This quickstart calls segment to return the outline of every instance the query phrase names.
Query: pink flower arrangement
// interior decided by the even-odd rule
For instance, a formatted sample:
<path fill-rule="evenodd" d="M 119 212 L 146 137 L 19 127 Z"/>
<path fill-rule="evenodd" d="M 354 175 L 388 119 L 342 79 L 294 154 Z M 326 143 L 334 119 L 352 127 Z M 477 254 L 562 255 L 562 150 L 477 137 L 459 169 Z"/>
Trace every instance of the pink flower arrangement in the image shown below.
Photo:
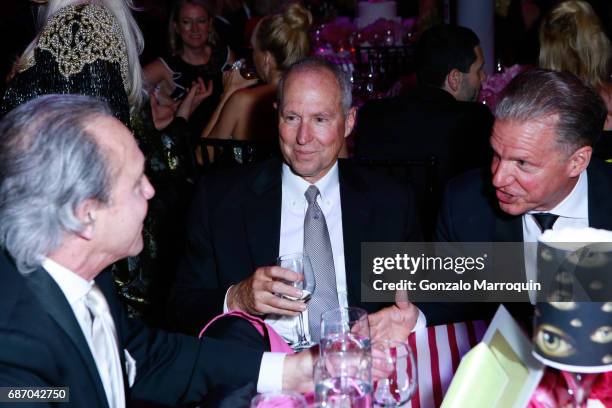
<path fill-rule="evenodd" d="M 356 26 L 348 17 L 338 17 L 338 18 L 317 28 L 313 32 L 313 43 L 317 54 L 326 54 L 332 52 L 345 51 L 361 45 L 377 46 L 394 45 L 403 41 L 407 43 L 411 42 L 410 37 L 415 27 L 416 19 L 411 18 L 400 21 L 380 19 L 360 30 Z"/>
<path fill-rule="evenodd" d="M 321 38 L 323 42 L 331 44 L 333 48 L 347 47 L 349 40 L 357 30 L 357 28 L 348 17 L 339 17 L 322 27 Z"/>
<path fill-rule="evenodd" d="M 402 29 L 402 25 L 396 21 L 380 18 L 373 23 L 363 28 L 361 32 L 362 36 L 362 42 L 366 42 L 373 46 L 388 45 L 394 45 L 395 43 L 396 34 L 400 34 Z"/>
<path fill-rule="evenodd" d="M 486 81 L 482 84 L 482 88 L 479 95 L 479 101 L 487 105 L 492 110 L 494 110 L 499 96 L 508 83 L 518 74 L 530 68 L 529 67 L 517 64 L 505 69 L 501 72 L 493 74 L 487 77 Z"/>

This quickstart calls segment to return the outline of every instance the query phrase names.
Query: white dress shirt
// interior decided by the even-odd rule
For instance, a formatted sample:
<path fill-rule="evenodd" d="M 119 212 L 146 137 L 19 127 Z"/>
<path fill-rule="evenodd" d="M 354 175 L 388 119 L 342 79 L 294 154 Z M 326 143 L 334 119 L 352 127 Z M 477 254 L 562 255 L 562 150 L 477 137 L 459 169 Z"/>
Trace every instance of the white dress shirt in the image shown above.
<path fill-rule="evenodd" d="M 584 228 L 589 226 L 588 211 L 588 178 L 586 170 L 579 175 L 579 179 L 569 195 L 564 198 L 559 204 L 550 210 L 544 212 L 553 214 L 559 216 L 551 229 L 555 231 L 570 227 L 575 228 Z M 541 229 L 532 214 L 538 213 L 540 211 L 530 211 L 522 216 L 523 241 L 526 243 L 532 243 L 537 242 L 542 233 Z M 526 275 L 527 281 L 532 280 L 536 281 L 537 273 L 537 245 L 533 244 L 525 245 L 524 255 Z M 531 303 L 535 303 L 534 293 L 530 292 Z"/>
<path fill-rule="evenodd" d="M 103 362 L 99 361 L 100 356 L 99 353 L 94 353 L 94 349 L 92 335 L 92 317 L 85 300 L 86 296 L 94 284 L 94 281 L 88 281 L 59 264 L 48 258 L 45 258 L 42 263 L 42 267 L 46 270 L 58 285 L 62 291 L 66 299 L 70 305 L 82 331 L 96 365 L 100 379 L 107 394 L 109 407 L 113 407 L 117 404 L 108 390 L 112 389 L 108 373 L 103 373 L 101 367 L 104 367 Z M 118 395 L 117 398 L 125 399 L 125 395 Z M 118 406 L 125 406 L 125 401 L 122 401 Z M 122 377 L 116 381 L 123 381 Z"/>
<path fill-rule="evenodd" d="M 326 175 L 314 184 L 319 190 L 320 194 L 317 198 L 317 202 L 323 211 L 328 229 L 333 253 L 339 307 L 348 307 L 342 217 L 338 164 L 337 161 Z M 308 205 L 304 193 L 311 184 L 299 176 L 293 173 L 287 164 L 283 164 L 282 175 L 281 224 L 279 246 L 279 256 L 287 254 L 303 252 L 304 227 L 304 220 Z M 265 321 L 271 326 L 289 343 L 297 342 L 297 331 L 298 317 L 272 315 L 268 315 Z M 426 323 L 425 315 L 419 311 L 418 319 L 414 330 L 425 327 Z M 310 341 L 308 322 L 308 311 L 304 311 L 303 316 L 305 333 Z M 224 303 L 224 312 L 228 312 L 227 293 Z"/>
<path fill-rule="evenodd" d="M 337 161 L 326 175 L 314 184 L 319 190 L 320 194 L 316 199 L 324 214 L 330 238 L 333 256 L 339 307 L 348 307 L 344 252 L 344 248 L 338 166 Z M 304 220 L 308 205 L 304 194 L 311 184 L 299 176 L 293 173 L 287 164 L 283 164 L 282 173 L 282 188 L 281 221 L 279 248 L 279 256 L 287 254 L 303 252 L 304 228 Z M 291 343 L 297 340 L 297 331 L 298 317 L 268 315 L 265 322 L 270 325 L 286 340 Z M 306 335 L 310 339 L 307 310 L 303 314 L 304 327 Z"/>
<path fill-rule="evenodd" d="M 85 303 L 85 297 L 93 285 L 94 281 L 87 281 L 75 273 L 60 265 L 49 258 L 45 258 L 42 263 L 42 267 L 46 270 L 58 285 L 72 309 L 86 340 L 99 372 L 100 363 L 96 360 L 95 354 L 93 350 L 91 334 L 92 322 L 91 315 Z M 277 353 L 265 352 L 262 358 L 257 386 L 257 392 L 277 391 L 282 389 L 282 384 L 284 360 L 285 353 Z M 125 351 L 128 364 L 136 364 L 126 351 Z M 134 379 L 132 377 L 129 382 L 131 387 Z M 101 379 L 106 378 L 101 374 L 99 375 Z M 110 402 L 109 406 L 114 406 Z M 129 371 L 127 376 L 130 377 Z"/>

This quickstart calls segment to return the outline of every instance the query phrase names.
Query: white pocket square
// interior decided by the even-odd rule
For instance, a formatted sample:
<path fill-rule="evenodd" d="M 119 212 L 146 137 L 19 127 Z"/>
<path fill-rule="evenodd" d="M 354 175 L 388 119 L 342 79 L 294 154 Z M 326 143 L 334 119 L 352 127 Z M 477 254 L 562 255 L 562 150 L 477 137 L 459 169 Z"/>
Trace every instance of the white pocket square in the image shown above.
<path fill-rule="evenodd" d="M 130 355 L 127 349 L 124 349 L 125 359 L 126 370 L 128 381 L 129 387 L 132 387 L 135 381 L 136 373 L 136 362 L 134 358 Z"/>

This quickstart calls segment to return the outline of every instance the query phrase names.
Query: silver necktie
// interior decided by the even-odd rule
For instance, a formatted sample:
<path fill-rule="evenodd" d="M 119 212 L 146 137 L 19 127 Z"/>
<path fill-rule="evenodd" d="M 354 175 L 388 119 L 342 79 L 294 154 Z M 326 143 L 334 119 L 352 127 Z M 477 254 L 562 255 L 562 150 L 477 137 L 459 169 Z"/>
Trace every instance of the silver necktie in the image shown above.
<path fill-rule="evenodd" d="M 339 307 L 333 254 L 328 229 L 324 215 L 316 200 L 320 190 L 312 184 L 305 193 L 308 204 L 304 222 L 304 252 L 310 259 L 314 272 L 316 283 L 314 292 L 308 306 L 309 322 L 309 327 L 312 340 L 316 342 L 320 340 L 320 320 L 323 313 L 329 310 Z"/>

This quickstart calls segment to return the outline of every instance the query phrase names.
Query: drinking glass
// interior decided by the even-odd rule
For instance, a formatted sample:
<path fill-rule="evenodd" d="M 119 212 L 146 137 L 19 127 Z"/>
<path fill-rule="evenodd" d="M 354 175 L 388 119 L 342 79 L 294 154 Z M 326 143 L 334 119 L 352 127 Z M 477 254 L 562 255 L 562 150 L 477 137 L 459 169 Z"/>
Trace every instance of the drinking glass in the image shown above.
<path fill-rule="evenodd" d="M 364 353 L 359 361 L 355 359 L 356 355 L 348 356 L 342 356 L 343 352 L 327 353 L 325 357 L 321 357 L 314 366 L 315 399 L 322 407 L 331 408 L 370 408 L 372 404 L 371 392 L 372 388 L 370 375 L 371 371 L 371 360 Z"/>
<path fill-rule="evenodd" d="M 277 261 L 277 265 L 283 268 L 291 270 L 303 276 L 303 280 L 294 282 L 284 282 L 289 285 L 302 290 L 302 294 L 301 298 L 297 298 L 288 296 L 282 296 L 290 300 L 307 302 L 310 300 L 316 285 L 314 273 L 308 256 L 301 253 L 294 253 L 280 256 Z M 308 340 L 305 333 L 303 313 L 298 314 L 299 320 L 297 330 L 298 340 L 291 345 L 294 351 L 300 351 L 315 345 Z"/>
<path fill-rule="evenodd" d="M 276 407 L 291 408 L 307 408 L 307 404 L 305 398 L 299 393 L 287 391 L 281 392 L 270 392 L 256 395 L 251 401 L 250 408 L 272 408 Z"/>
<path fill-rule="evenodd" d="M 337 308 L 323 313 L 321 317 L 321 355 L 328 351 L 361 351 L 369 354 L 371 352 L 370 331 L 367 314 L 363 309 L 352 307 L 347 308 Z"/>
<path fill-rule="evenodd" d="M 385 373 L 387 376 L 374 382 L 373 399 L 376 404 L 381 407 L 398 407 L 408 402 L 416 390 L 417 384 L 417 376 L 416 365 L 413 353 L 408 343 L 404 342 L 389 340 L 375 341 L 372 346 L 374 354 L 373 360 L 384 359 L 381 363 L 386 367 Z"/>
<path fill-rule="evenodd" d="M 258 79 L 258 75 L 252 59 L 252 57 L 246 59 L 244 58 L 236 60 L 233 64 L 225 66 L 224 71 L 234 70 L 238 70 L 244 79 Z"/>

